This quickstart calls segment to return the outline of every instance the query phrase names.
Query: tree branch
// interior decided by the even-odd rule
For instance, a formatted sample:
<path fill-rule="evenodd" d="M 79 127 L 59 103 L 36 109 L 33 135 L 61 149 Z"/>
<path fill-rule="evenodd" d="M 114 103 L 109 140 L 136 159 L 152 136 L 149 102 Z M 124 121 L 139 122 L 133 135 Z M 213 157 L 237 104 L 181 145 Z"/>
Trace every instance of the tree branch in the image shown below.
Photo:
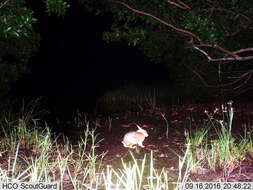
<path fill-rule="evenodd" d="M 240 61 L 246 61 L 253 60 L 253 56 L 249 56 L 243 57 L 236 55 L 236 53 L 240 53 L 248 51 L 253 51 L 253 48 L 251 48 L 241 49 L 237 51 L 231 52 L 222 48 L 218 46 L 214 46 L 213 48 L 214 48 L 224 53 L 225 53 L 226 57 L 228 55 L 230 55 L 230 57 L 216 58 L 212 58 L 207 52 L 200 48 L 200 46 L 193 45 L 192 48 L 198 51 L 207 57 L 208 61 L 213 62 L 223 62 Z M 210 47 L 212 46 L 206 45 L 202 45 L 206 47 Z"/>
<path fill-rule="evenodd" d="M 168 3 L 176 6 L 182 9 L 192 9 L 190 7 L 181 1 L 180 0 L 176 0 L 177 2 L 169 0 L 166 0 Z"/>
<path fill-rule="evenodd" d="M 235 58 L 235 59 L 239 58 L 239 56 L 228 50 L 216 44 L 215 46 L 214 44 L 214 48 L 215 48 L 220 51 Z"/>
<path fill-rule="evenodd" d="M 199 79 L 204 86 L 210 88 L 228 88 L 234 86 L 233 90 L 237 90 L 247 84 L 251 78 L 253 73 L 253 69 L 246 72 L 237 77 L 237 79 L 232 82 L 226 83 L 227 84 L 217 85 L 212 85 L 208 84 L 206 80 L 204 78 L 200 72 L 197 68 L 193 68 L 186 65 L 186 67 L 194 73 Z"/>
<path fill-rule="evenodd" d="M 246 48 L 244 49 L 240 49 L 232 52 L 235 54 L 238 54 L 248 52 L 253 51 L 253 48 Z"/>
<path fill-rule="evenodd" d="M 2 4 L 1 2 L 0 9 L 4 7 L 10 0 L 8 0 L 4 1 Z"/>
<path fill-rule="evenodd" d="M 138 14 L 140 14 L 151 18 L 177 31 L 191 38 L 190 43 L 194 44 L 194 40 L 197 41 L 198 45 L 192 45 L 191 48 L 192 48 L 198 51 L 207 57 L 208 61 L 213 62 L 221 62 L 242 61 L 240 62 L 245 61 L 253 60 L 253 56 L 247 56 L 243 57 L 238 55 L 238 54 L 246 52 L 250 52 L 253 51 L 253 48 L 247 48 L 234 51 L 230 51 L 218 45 L 219 44 L 213 45 L 208 43 L 206 44 L 202 43 L 202 41 L 200 37 L 195 34 L 191 32 L 178 27 L 163 20 L 151 14 L 141 10 L 136 9 L 127 4 L 123 2 L 120 2 L 120 4 L 132 11 Z M 206 47 L 213 48 L 220 52 L 225 56 L 221 58 L 212 58 L 207 51 L 204 50 L 199 47 Z M 175 3 L 175 1 L 167 0 L 169 4 L 176 4 L 181 6 L 182 4 L 182 7 L 184 3 L 180 1 L 176 0 L 176 1 L 180 3 Z M 191 8 L 190 7 L 186 5 L 183 6 Z"/>
<path fill-rule="evenodd" d="M 208 54 L 208 53 L 201 49 L 197 46 L 192 46 L 193 49 L 195 49 L 200 52 L 204 55 L 206 56 L 209 61 L 213 60 L 213 58 L 211 58 Z"/>
<path fill-rule="evenodd" d="M 121 4 L 125 7 L 139 14 L 150 17 L 151 18 L 158 21 L 159 22 L 175 30 L 184 34 L 185 35 L 197 40 L 199 42 L 203 41 L 196 35 L 191 32 L 177 27 L 177 26 L 170 24 L 163 20 L 149 13 L 139 10 L 138 10 L 123 2 L 120 2 L 120 4 Z"/>

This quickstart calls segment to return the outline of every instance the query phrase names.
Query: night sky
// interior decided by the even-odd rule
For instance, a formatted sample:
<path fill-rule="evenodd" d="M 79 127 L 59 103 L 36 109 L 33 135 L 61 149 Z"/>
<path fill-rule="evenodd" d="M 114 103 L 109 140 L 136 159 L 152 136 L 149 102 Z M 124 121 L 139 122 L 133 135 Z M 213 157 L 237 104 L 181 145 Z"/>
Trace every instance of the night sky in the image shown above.
<path fill-rule="evenodd" d="M 139 83 L 143 83 L 147 84 L 160 82 L 168 79 L 168 73 L 164 70 L 162 66 L 152 63 L 136 48 L 130 47 L 122 43 L 108 43 L 102 40 L 102 32 L 110 29 L 111 19 L 110 15 L 105 16 L 95 16 L 84 12 L 81 8 L 76 5 L 72 5 L 65 17 L 59 19 L 47 16 L 39 3 L 31 1 L 30 5 L 36 13 L 35 16 L 39 19 L 35 27 L 41 36 L 41 40 L 40 49 L 30 61 L 31 69 L 31 73 L 27 75 L 20 81 L 16 85 L 14 92 L 25 99 L 29 99 L 39 97 L 43 97 L 44 101 L 54 110 L 59 110 L 55 112 L 73 113 L 78 109 L 82 111 L 91 111 L 94 107 L 98 98 L 108 91 L 128 84 Z"/>

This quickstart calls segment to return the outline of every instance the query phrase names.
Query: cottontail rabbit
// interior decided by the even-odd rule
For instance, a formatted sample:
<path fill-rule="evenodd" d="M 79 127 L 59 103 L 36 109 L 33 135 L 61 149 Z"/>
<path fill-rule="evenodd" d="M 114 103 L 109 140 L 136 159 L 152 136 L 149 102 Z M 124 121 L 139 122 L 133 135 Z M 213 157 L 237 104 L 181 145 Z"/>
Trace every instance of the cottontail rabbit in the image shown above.
<path fill-rule="evenodd" d="M 124 147 L 135 148 L 135 146 L 132 146 L 137 144 L 141 147 L 144 147 L 144 145 L 142 144 L 146 136 L 147 138 L 148 136 L 148 135 L 147 131 L 141 128 L 137 125 L 138 129 L 137 131 L 131 131 L 125 134 L 122 142 L 124 146 Z"/>

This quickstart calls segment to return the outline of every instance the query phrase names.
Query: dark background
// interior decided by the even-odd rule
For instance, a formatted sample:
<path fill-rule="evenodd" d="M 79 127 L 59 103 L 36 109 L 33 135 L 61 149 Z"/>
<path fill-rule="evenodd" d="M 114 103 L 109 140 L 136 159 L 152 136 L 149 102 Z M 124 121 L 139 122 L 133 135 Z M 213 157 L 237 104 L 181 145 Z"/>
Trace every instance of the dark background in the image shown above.
<path fill-rule="evenodd" d="M 43 9 L 43 4 L 30 0 L 29 5 L 37 14 L 38 22 L 35 27 L 41 36 L 41 42 L 39 50 L 30 61 L 31 72 L 25 76 L 22 80 L 17 83 L 12 93 L 27 100 L 39 97 L 42 97 L 44 102 L 56 115 L 73 115 L 78 110 L 88 112 L 93 110 L 99 97 L 101 97 L 107 91 L 135 83 L 142 83 L 147 84 L 163 82 L 169 82 L 168 74 L 163 66 L 151 62 L 136 48 L 127 46 L 126 44 L 114 43 L 108 43 L 102 40 L 103 31 L 110 30 L 111 16 L 109 15 L 95 16 L 87 13 L 81 7 L 74 4 L 68 10 L 67 15 L 63 18 L 57 18 L 48 16 Z"/>

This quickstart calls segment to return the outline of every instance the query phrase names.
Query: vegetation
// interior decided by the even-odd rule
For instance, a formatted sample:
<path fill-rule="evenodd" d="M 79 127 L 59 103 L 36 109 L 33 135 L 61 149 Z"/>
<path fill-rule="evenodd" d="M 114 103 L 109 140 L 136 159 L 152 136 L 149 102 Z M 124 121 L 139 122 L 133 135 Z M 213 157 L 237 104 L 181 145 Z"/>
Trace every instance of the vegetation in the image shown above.
<path fill-rule="evenodd" d="M 142 151 L 130 152 L 126 152 L 127 156 L 121 159 L 122 165 L 108 165 L 105 160 L 106 152 L 97 149 L 102 142 L 98 132 L 100 128 L 93 128 L 85 116 L 83 119 L 80 115 L 74 121 L 83 132 L 81 139 L 75 144 L 65 138 L 57 137 L 47 127 L 35 117 L 36 113 L 29 105 L 19 116 L 2 117 L 1 121 L 2 137 L 0 143 L 1 156 L 3 159 L 3 163 L 0 168 L 1 177 L 0 182 L 6 182 L 10 181 L 41 182 L 45 181 L 50 182 L 59 181 L 62 187 L 71 187 L 75 189 L 124 189 L 139 190 L 144 188 L 151 189 L 180 189 L 180 183 L 189 181 L 191 175 L 206 168 L 214 170 L 222 168 L 224 173 L 223 180 L 226 181 L 226 178 L 230 173 L 241 161 L 245 159 L 245 152 L 253 147 L 251 136 L 246 136 L 241 140 L 237 142 L 231 132 L 232 120 L 230 119 L 224 121 L 216 131 L 218 138 L 214 139 L 211 135 L 209 125 L 204 126 L 204 129 L 195 132 L 190 135 L 186 132 L 186 146 L 179 150 L 172 150 L 177 154 L 178 160 L 177 177 L 172 178 L 171 174 L 175 175 L 175 171 L 170 171 L 166 166 L 162 167 L 157 167 L 156 156 L 157 152 L 149 150 L 144 153 Z M 233 113 L 232 106 L 230 108 L 229 115 Z M 209 120 L 213 125 L 215 121 Z M 219 127 L 217 124 L 212 127 Z M 167 148 L 167 152 L 172 151 Z M 231 115 L 227 116 L 231 119 Z"/>
<path fill-rule="evenodd" d="M 251 36 L 252 24 L 253 8 L 249 0 L 243 1 L 234 0 L 214 1 L 194 1 L 190 0 L 184 1 L 159 1 L 152 0 L 148 2 L 136 0 L 127 1 L 113 0 L 101 0 L 97 1 L 89 0 L 79 0 L 78 3 L 97 15 L 106 16 L 110 15 L 112 18 L 111 31 L 104 31 L 104 39 L 109 42 L 124 42 L 132 46 L 136 46 L 143 51 L 146 56 L 152 61 L 167 66 L 169 74 L 178 87 L 188 87 L 188 91 L 194 91 L 193 86 L 199 87 L 199 80 L 202 86 L 214 88 L 233 89 L 236 94 L 241 93 L 248 89 L 248 83 L 251 77 L 250 61 L 252 60 L 252 34 Z M 0 87 L 0 94 L 3 95 L 7 93 L 13 83 L 17 80 L 25 73 L 29 71 L 28 60 L 39 49 L 40 36 L 39 31 L 34 30 L 34 24 L 38 22 L 28 0 L 3 0 L 0 5 L 0 47 L 2 50 L 0 54 Z M 48 15 L 62 18 L 66 13 L 67 9 L 73 4 L 62 0 L 47 0 L 40 3 L 41 9 L 48 13 Z"/>
<path fill-rule="evenodd" d="M 153 110 L 159 107 L 164 107 L 174 105 L 186 105 L 193 104 L 197 102 L 204 102 L 210 101 L 210 96 L 209 94 L 214 91 L 210 90 L 208 91 L 198 88 L 198 94 L 192 94 L 192 90 L 188 89 L 188 87 L 181 89 L 181 87 L 171 85 L 173 86 L 168 87 L 168 84 L 147 85 L 139 84 L 132 84 L 117 89 L 108 91 L 97 101 L 97 105 L 96 110 L 99 113 L 112 113 L 123 112 L 127 110 L 136 111 L 140 111 L 148 109 Z M 213 97 L 214 100 L 217 97 Z"/>
<path fill-rule="evenodd" d="M 233 135 L 233 127 L 234 111 L 231 102 L 221 110 L 221 115 L 217 118 L 207 113 L 208 119 L 204 125 L 193 127 L 188 122 L 183 123 L 185 134 L 180 134 L 183 138 L 183 145 L 172 150 L 168 145 L 162 146 L 164 153 L 160 152 L 159 147 L 154 151 L 148 148 L 125 151 L 121 156 L 121 165 L 108 164 L 106 147 L 115 145 L 105 144 L 102 148 L 103 141 L 101 133 L 109 135 L 114 132 L 113 117 L 108 117 L 108 129 L 102 128 L 107 125 L 99 118 L 95 118 L 95 123 L 80 115 L 71 123 L 82 132 L 80 139 L 74 142 L 63 135 L 58 136 L 52 132 L 52 127 L 40 119 L 41 115 L 36 111 L 38 102 L 35 101 L 23 107 L 19 113 L 14 112 L 10 105 L 5 106 L 1 105 L 0 114 L 1 135 L 0 146 L 0 154 L 2 161 L 0 168 L 0 182 L 19 181 L 33 182 L 38 181 L 45 182 L 59 181 L 62 188 L 69 187 L 76 189 L 129 189 L 133 190 L 148 189 L 180 189 L 179 183 L 191 180 L 192 175 L 200 173 L 205 170 L 219 170 L 223 172 L 222 181 L 226 181 L 233 169 L 240 165 L 246 159 L 248 154 L 252 157 L 252 133 L 246 129 L 243 137 Z M 210 87 L 203 75 L 211 82 L 223 88 L 230 86 L 243 91 L 252 73 L 247 64 L 252 60 L 252 34 L 251 36 L 253 10 L 252 5 L 247 1 L 228 0 L 220 1 L 155 1 L 131 0 L 127 1 L 103 0 L 98 1 L 88 0 L 78 0 L 89 10 L 101 15 L 109 14 L 114 18 L 111 30 L 104 33 L 104 39 L 111 42 L 123 41 L 132 46 L 137 46 L 153 61 L 167 66 L 177 84 L 186 85 L 185 80 L 191 84 L 196 80 L 188 70 L 196 74 L 198 78 L 204 85 Z M 37 21 L 32 10 L 27 5 L 25 0 L 5 0 L 0 3 L 0 72 L 0 98 L 6 94 L 10 88 L 12 83 L 19 79 L 22 74 L 28 72 L 28 59 L 39 49 L 39 33 L 34 29 L 34 25 Z M 162 120 L 163 128 L 157 128 L 163 136 L 149 135 L 157 140 L 168 142 L 172 131 L 171 123 L 165 113 L 159 111 L 159 115 L 152 115 L 158 106 L 164 106 L 164 100 L 170 92 L 154 88 L 142 88 L 131 87 L 105 94 L 101 99 L 101 105 L 111 105 L 114 112 L 125 111 L 129 108 L 137 111 L 152 110 L 144 116 L 151 115 Z M 47 0 L 42 2 L 49 16 L 63 17 L 69 5 L 63 0 Z M 166 165 L 162 166 L 158 165 L 157 159 L 162 158 L 172 151 L 178 162 L 172 166 L 173 171 Z M 224 70 L 228 72 L 244 68 L 244 73 L 236 72 L 237 79 L 231 82 L 223 74 Z M 114 140 L 118 136 L 114 135 L 109 137 Z M 181 99 L 177 96 L 177 101 L 181 103 Z M 184 121 L 193 119 L 184 117 Z M 189 85 L 190 90 L 195 90 Z M 117 115 L 117 120 L 122 119 Z M 228 84 L 218 85 L 224 82 Z M 115 158 L 120 159 L 116 154 Z"/>
<path fill-rule="evenodd" d="M 157 63 L 167 65 L 170 75 L 174 80 L 177 85 L 190 86 L 190 89 L 201 81 L 202 86 L 212 88 L 237 89 L 237 93 L 241 93 L 249 87 L 248 83 L 251 76 L 250 62 L 253 58 L 252 53 L 253 42 L 251 33 L 252 31 L 253 7 L 249 0 L 243 1 L 234 0 L 214 1 L 194 1 L 190 0 L 180 1 L 158 1 L 152 0 L 148 2 L 137 0 L 124 1 L 118 0 L 102 0 L 98 1 L 82 0 L 89 10 L 101 14 L 111 14 L 113 18 L 113 22 L 111 26 L 111 30 L 104 33 L 104 39 L 110 42 L 121 41 L 140 48 L 149 59 Z"/>
<path fill-rule="evenodd" d="M 34 25 L 38 20 L 34 15 L 34 11 L 28 7 L 26 0 L 3 0 L 0 4 L 0 50 L 1 48 L 0 57 L 0 97 L 6 95 L 14 82 L 21 78 L 22 74 L 29 72 L 29 68 L 28 63 L 29 60 L 39 48 L 40 36 L 39 32 L 34 29 Z M 45 11 L 50 15 L 60 17 L 64 16 L 69 5 L 63 0 L 47 0 L 43 2 L 45 7 Z"/>

